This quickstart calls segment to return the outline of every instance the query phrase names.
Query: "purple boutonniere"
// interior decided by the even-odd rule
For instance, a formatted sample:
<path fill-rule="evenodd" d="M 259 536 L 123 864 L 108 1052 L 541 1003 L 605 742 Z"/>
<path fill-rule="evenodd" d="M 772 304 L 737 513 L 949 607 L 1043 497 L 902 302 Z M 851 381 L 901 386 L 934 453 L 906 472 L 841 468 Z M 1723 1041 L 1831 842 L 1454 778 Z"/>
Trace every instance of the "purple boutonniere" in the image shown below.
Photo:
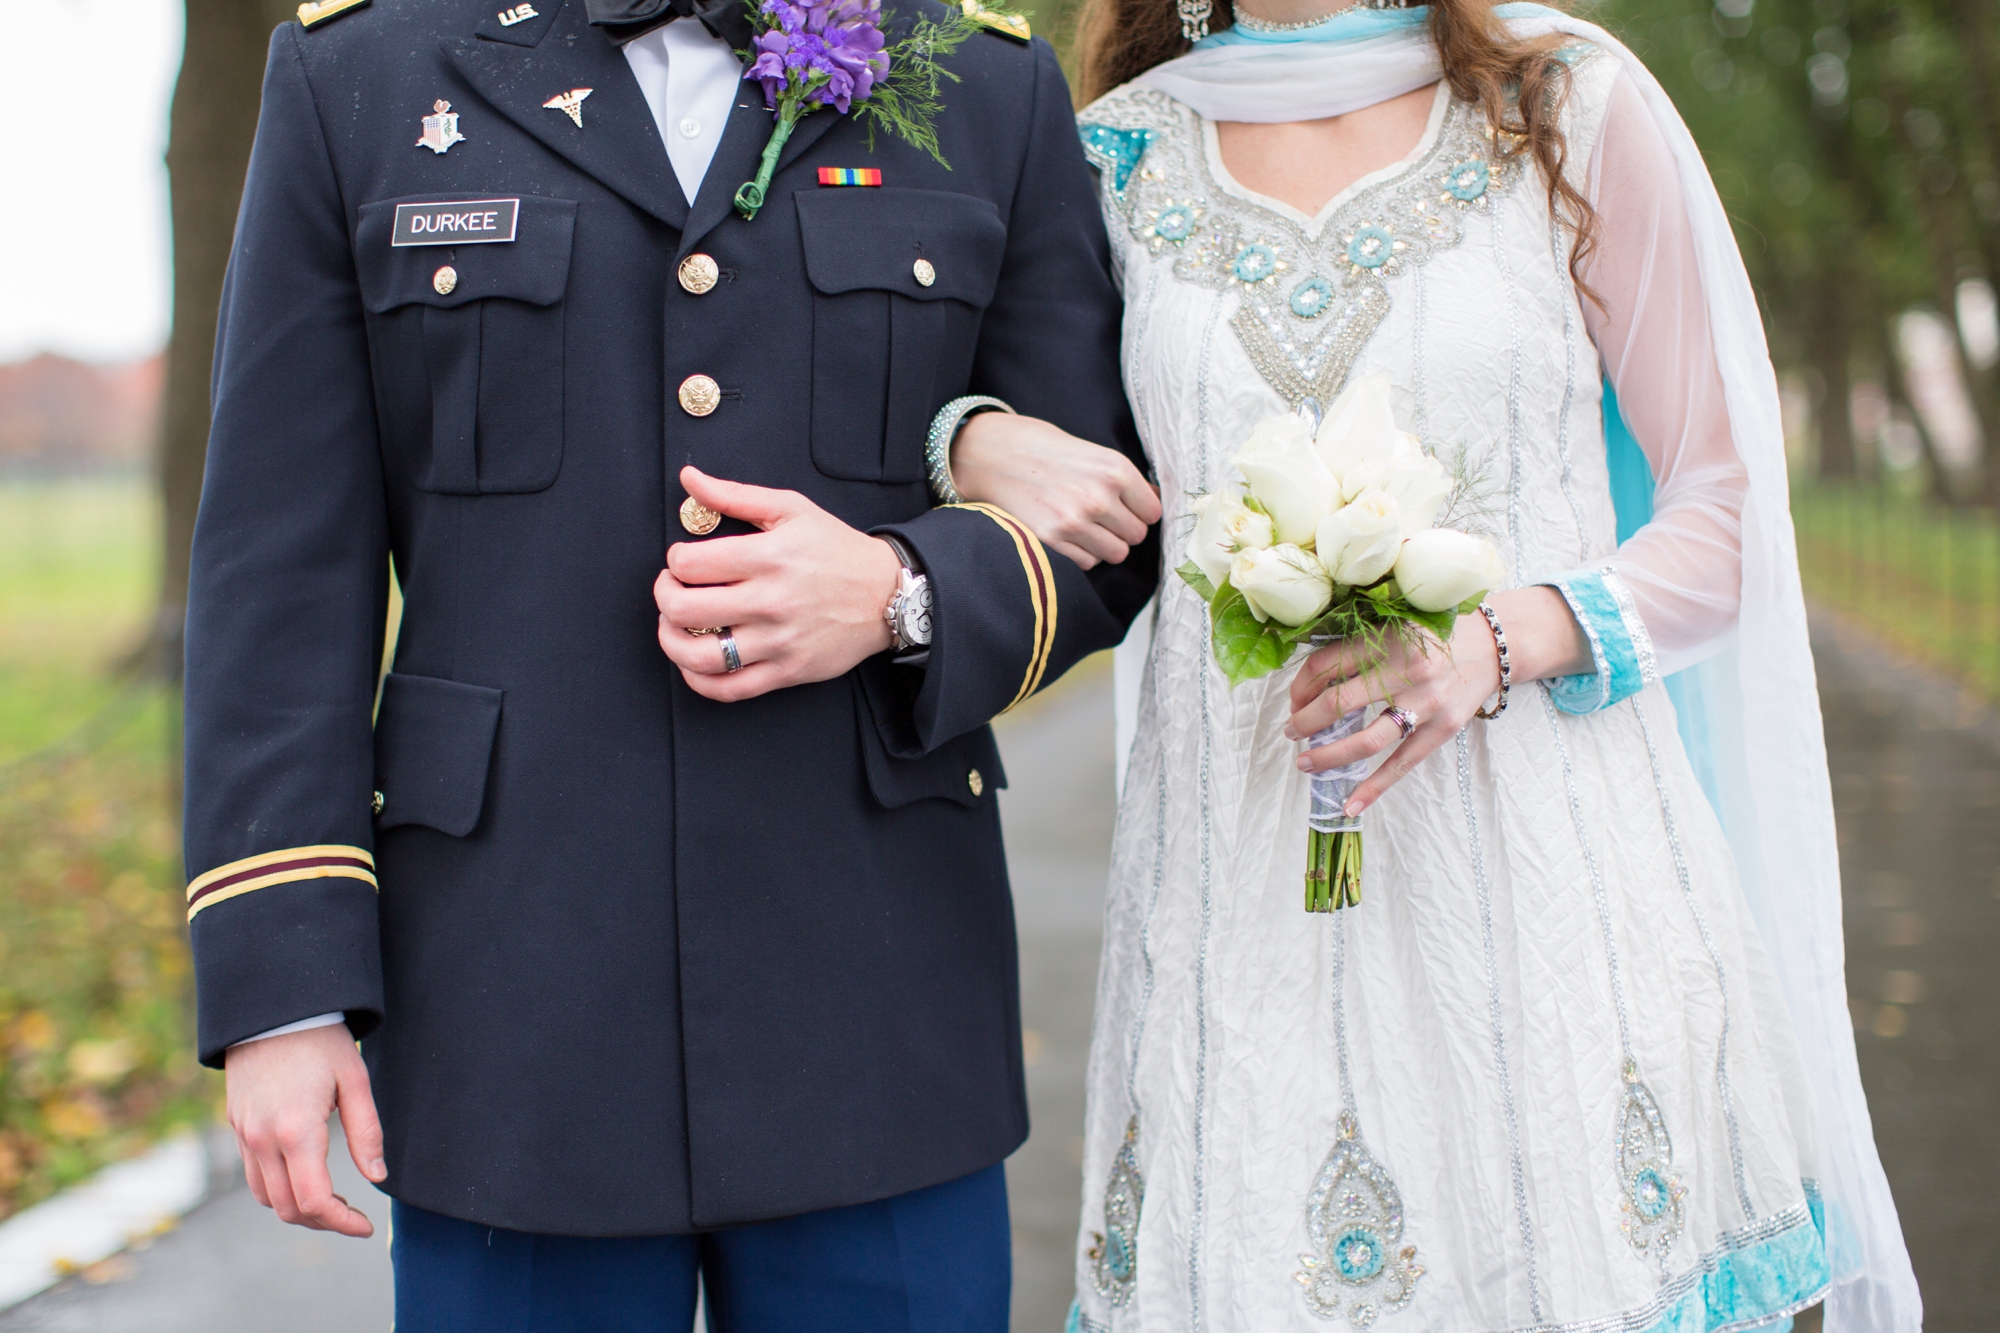
<path fill-rule="evenodd" d="M 951 52 L 980 26 L 971 13 L 954 8 L 942 23 L 921 17 L 904 38 L 890 46 L 884 32 L 888 18 L 878 0 L 749 0 L 755 32 L 746 78 L 760 83 L 777 122 L 762 155 L 756 178 L 738 189 L 734 205 L 745 219 L 752 219 L 763 204 L 781 150 L 801 117 L 825 106 L 868 122 L 870 148 L 876 128 L 886 129 L 944 163 L 931 120 L 939 108 L 939 80 L 956 77 L 937 64 L 937 57 Z"/>

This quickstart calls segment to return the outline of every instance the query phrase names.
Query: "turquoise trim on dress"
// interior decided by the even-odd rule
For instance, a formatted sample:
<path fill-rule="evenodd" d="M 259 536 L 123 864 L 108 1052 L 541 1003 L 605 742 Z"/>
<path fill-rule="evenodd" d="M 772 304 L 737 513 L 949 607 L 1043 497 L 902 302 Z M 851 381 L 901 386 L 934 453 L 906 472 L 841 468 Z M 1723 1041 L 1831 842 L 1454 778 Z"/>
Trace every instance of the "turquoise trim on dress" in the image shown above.
<path fill-rule="evenodd" d="M 1586 714 L 1606 708 L 1638 692 L 1657 679 L 1649 638 L 1621 579 L 1608 568 L 1575 571 L 1545 581 L 1561 592 L 1591 644 L 1594 668 L 1591 673 L 1554 678 L 1548 684 L 1552 699 L 1562 711 Z"/>
<path fill-rule="evenodd" d="M 1102 170 L 1109 170 L 1114 192 L 1121 195 L 1152 141 L 1153 131 L 1146 129 L 1123 129 L 1092 123 L 1079 125 L 1079 133 L 1088 157 Z"/>

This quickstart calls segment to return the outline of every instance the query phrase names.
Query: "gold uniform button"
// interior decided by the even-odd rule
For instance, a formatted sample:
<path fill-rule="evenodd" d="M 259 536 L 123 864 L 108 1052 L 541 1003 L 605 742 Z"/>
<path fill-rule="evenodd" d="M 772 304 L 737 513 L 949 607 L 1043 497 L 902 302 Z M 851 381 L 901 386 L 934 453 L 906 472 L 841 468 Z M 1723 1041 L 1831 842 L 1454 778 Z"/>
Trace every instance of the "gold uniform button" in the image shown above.
<path fill-rule="evenodd" d="M 679 510 L 680 521 L 685 530 L 695 536 L 705 536 L 714 531 L 720 522 L 720 514 L 690 495 L 683 502 Z M 714 632 L 709 630 L 690 630 L 690 633 L 700 634 Z"/>
<path fill-rule="evenodd" d="M 710 415 L 718 408 L 720 400 L 720 390 L 716 380 L 704 374 L 696 374 L 688 377 L 680 384 L 677 394 L 679 405 L 690 415 L 698 418 Z"/>
<path fill-rule="evenodd" d="M 371 812 L 376 815 L 380 815 L 385 807 L 385 799 L 383 793 L 379 790 L 372 793 Z"/>
<path fill-rule="evenodd" d="M 433 275 L 432 284 L 435 291 L 441 295 L 450 295 L 458 283 L 458 276 L 454 267 L 446 265 L 438 268 Z"/>
<path fill-rule="evenodd" d="M 934 267 L 927 259 L 919 258 L 913 263 L 913 274 L 919 285 L 927 288 L 933 285 L 936 279 L 936 271 Z"/>
<path fill-rule="evenodd" d="M 978 797 L 984 794 L 984 781 L 980 771 L 975 768 L 969 771 L 967 780 L 969 788 L 973 796 Z"/>
<path fill-rule="evenodd" d="M 706 254 L 696 253 L 688 256 L 678 265 L 677 275 L 679 283 L 687 293 L 697 295 L 705 294 L 716 286 L 719 276 L 719 269 L 715 260 Z"/>

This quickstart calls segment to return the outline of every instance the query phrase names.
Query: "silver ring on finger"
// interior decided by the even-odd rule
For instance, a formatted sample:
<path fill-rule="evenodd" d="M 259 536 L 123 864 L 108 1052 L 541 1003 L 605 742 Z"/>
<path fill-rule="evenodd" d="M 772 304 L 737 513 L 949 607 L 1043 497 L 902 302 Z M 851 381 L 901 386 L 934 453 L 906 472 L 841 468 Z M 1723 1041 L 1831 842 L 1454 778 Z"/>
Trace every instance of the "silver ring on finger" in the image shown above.
<path fill-rule="evenodd" d="M 726 673 L 734 673 L 742 669 L 743 664 L 733 633 L 729 627 L 721 627 L 719 641 L 723 654 Z"/>
<path fill-rule="evenodd" d="M 1407 710 L 1397 706 L 1391 706 L 1381 715 L 1392 721 L 1399 730 L 1402 740 L 1407 740 L 1413 735 L 1419 724 L 1419 718 Z"/>

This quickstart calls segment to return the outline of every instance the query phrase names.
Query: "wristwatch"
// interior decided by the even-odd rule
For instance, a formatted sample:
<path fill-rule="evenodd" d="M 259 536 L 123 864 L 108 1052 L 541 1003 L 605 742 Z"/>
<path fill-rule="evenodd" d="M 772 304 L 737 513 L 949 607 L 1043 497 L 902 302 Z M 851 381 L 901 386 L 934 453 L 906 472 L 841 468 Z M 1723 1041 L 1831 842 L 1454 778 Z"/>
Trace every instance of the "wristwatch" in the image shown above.
<path fill-rule="evenodd" d="M 917 562 L 905 544 L 884 534 L 882 538 L 894 550 L 902 566 L 897 589 L 885 607 L 884 615 L 892 634 L 895 652 L 901 653 L 929 648 L 932 638 L 933 594 L 928 576 L 918 571 Z"/>

